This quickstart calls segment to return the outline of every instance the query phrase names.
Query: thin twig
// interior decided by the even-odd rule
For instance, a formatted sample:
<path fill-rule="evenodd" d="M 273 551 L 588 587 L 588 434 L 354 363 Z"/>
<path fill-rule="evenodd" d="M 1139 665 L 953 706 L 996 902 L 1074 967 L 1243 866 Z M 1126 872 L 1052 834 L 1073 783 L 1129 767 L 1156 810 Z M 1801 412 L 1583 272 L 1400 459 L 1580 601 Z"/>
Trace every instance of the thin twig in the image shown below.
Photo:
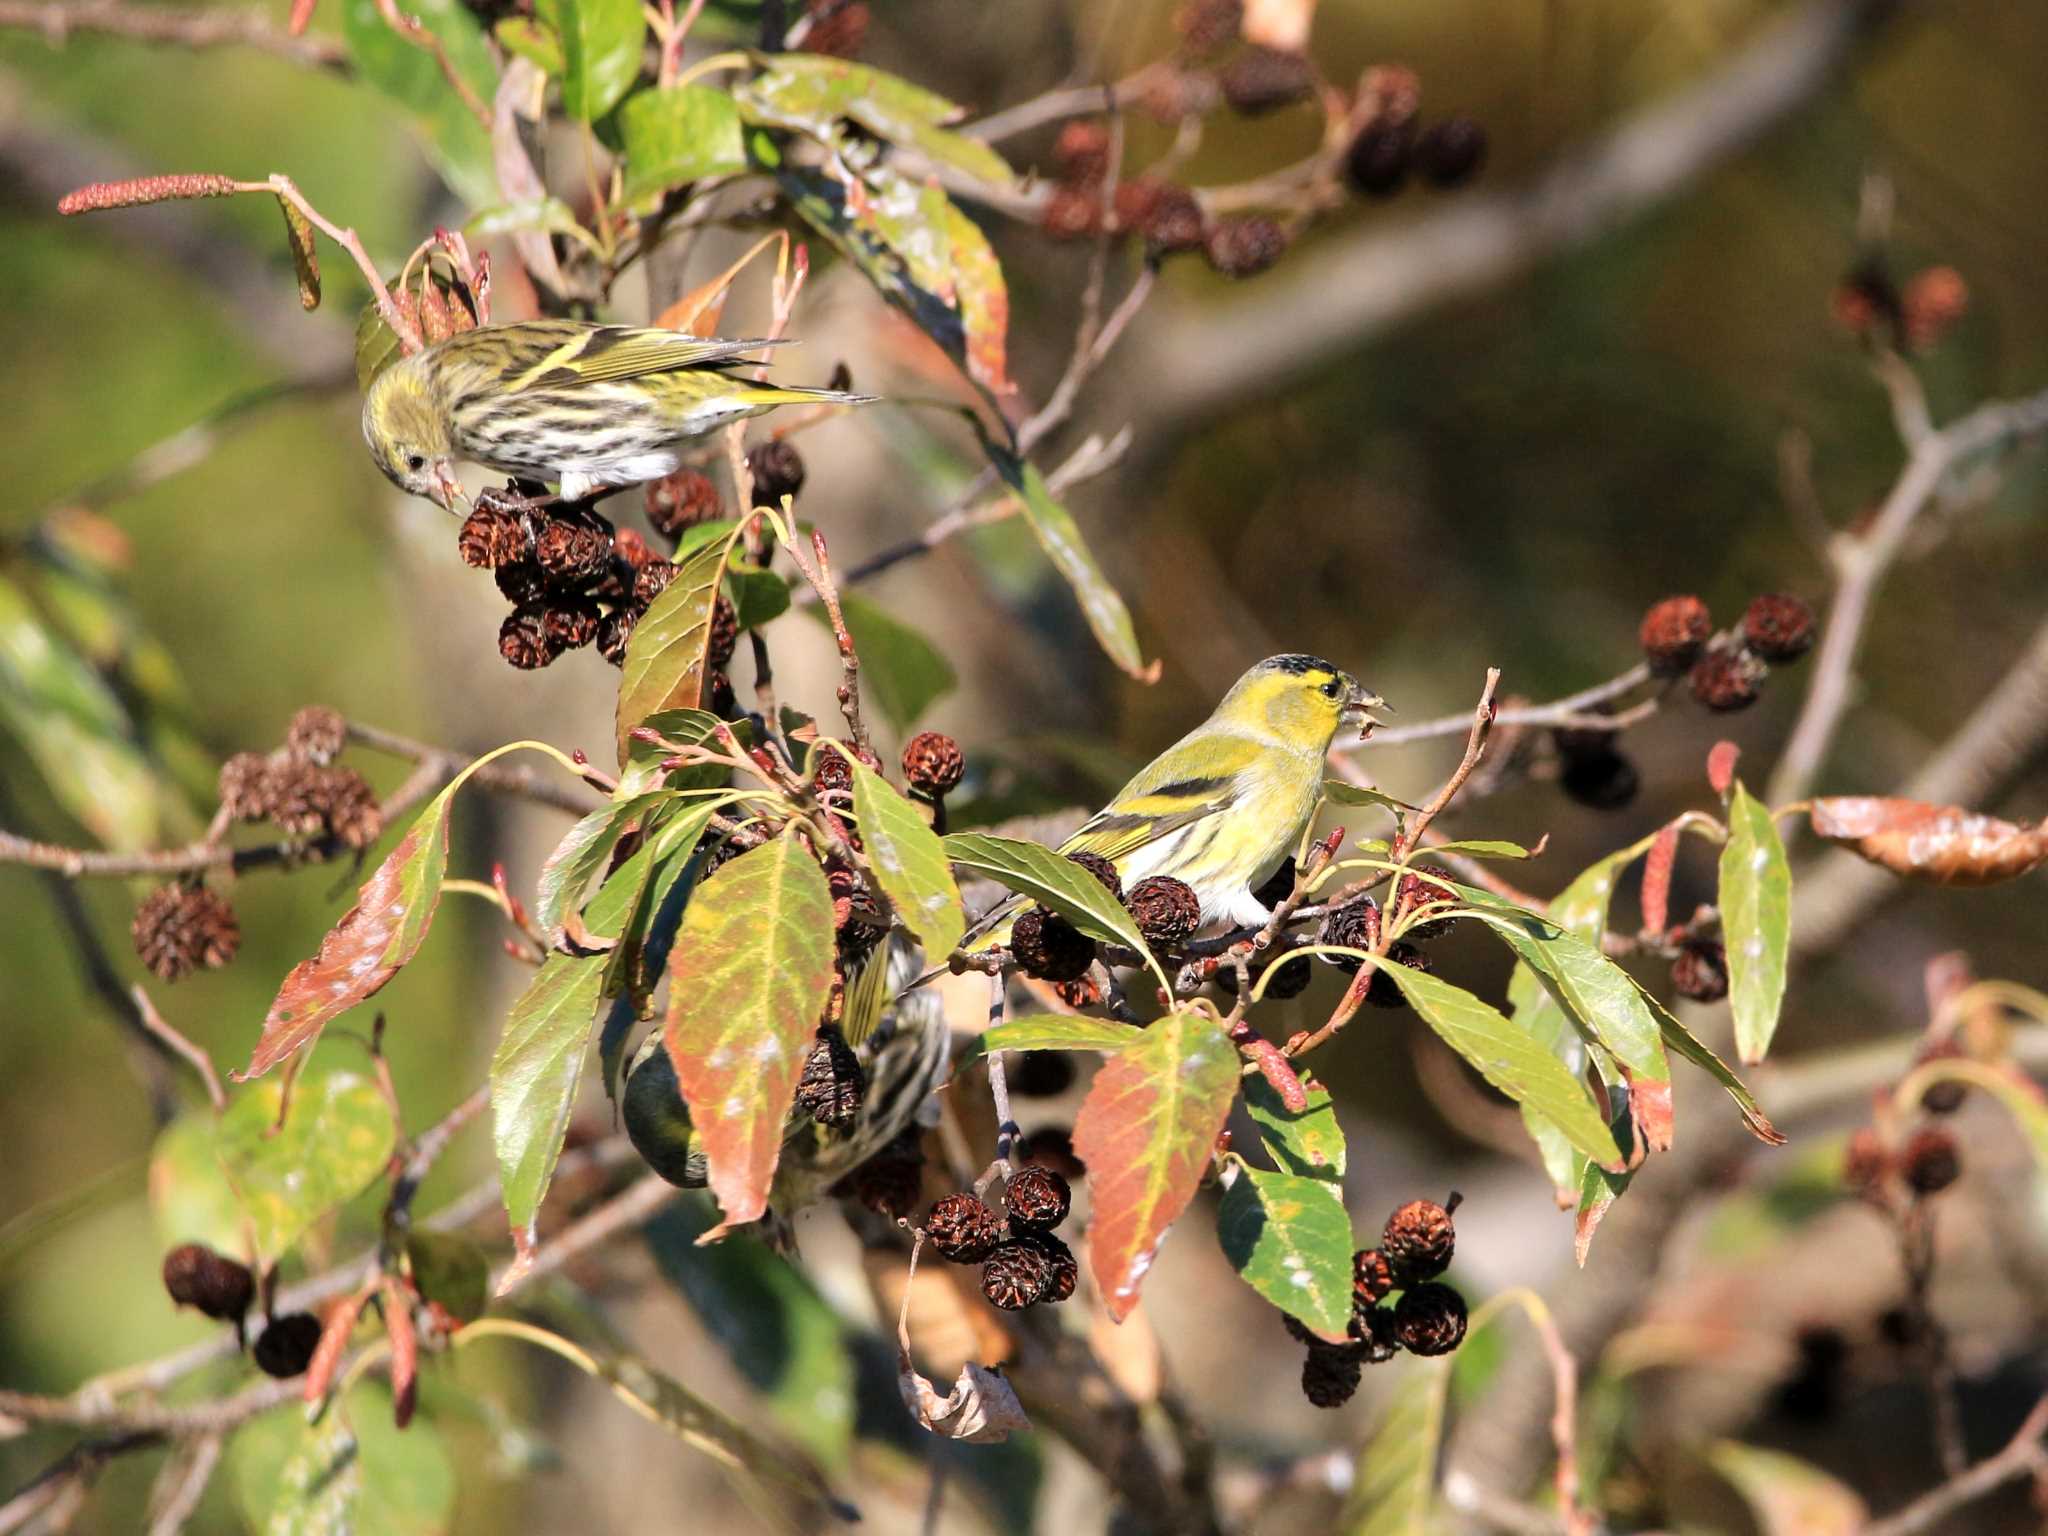
<path fill-rule="evenodd" d="M 129 993 L 143 1026 L 193 1066 L 200 1076 L 216 1114 L 226 1109 L 226 1097 L 210 1055 L 164 1020 L 142 985 L 138 983 L 132 986 Z"/>
<path fill-rule="evenodd" d="M 292 36 L 260 9 L 218 8 L 188 9 L 128 4 L 121 0 L 93 0 L 82 4 L 36 3 L 32 0 L 0 0 L 0 29 L 38 31 L 51 47 L 62 47 L 73 33 L 93 33 L 200 50 L 223 46 L 244 46 L 302 65 L 348 77 L 354 69 L 340 41 L 316 35 Z"/>
<path fill-rule="evenodd" d="M 1392 840 L 1390 858 L 1398 864 L 1425 837 L 1431 824 L 1451 802 L 1479 762 L 1495 720 L 1493 701 L 1501 675 L 1499 668 L 1488 668 L 1480 701 L 1469 717 L 1469 735 L 1461 762 L 1432 798 Z"/>
<path fill-rule="evenodd" d="M 1947 1517 L 1968 1504 L 2019 1478 L 2048 1471 L 2048 1450 L 2041 1442 L 2048 1429 L 2048 1396 L 2035 1404 L 2009 1443 L 2002 1450 L 1919 1497 L 1904 1508 L 1863 1528 L 1862 1536 L 1915 1536 L 1938 1528 Z"/>
<path fill-rule="evenodd" d="M 1495 712 L 1494 724 L 1503 727 L 1555 727 L 1621 730 L 1643 718 L 1632 711 L 1611 715 L 1598 712 L 1600 707 L 1652 681 L 1647 663 L 1639 663 L 1613 678 L 1545 704 L 1504 707 Z M 1457 734 L 1469 730 L 1473 717 L 1468 710 L 1401 727 L 1376 729 L 1368 740 L 1347 749 L 1347 754 Z"/>

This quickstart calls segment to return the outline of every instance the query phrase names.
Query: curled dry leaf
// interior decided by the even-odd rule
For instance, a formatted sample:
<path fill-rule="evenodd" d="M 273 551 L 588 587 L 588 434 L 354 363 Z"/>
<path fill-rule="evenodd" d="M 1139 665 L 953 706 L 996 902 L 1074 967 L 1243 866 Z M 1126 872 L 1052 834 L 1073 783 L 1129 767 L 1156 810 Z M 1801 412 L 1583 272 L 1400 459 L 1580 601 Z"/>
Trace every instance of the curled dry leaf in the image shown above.
<path fill-rule="evenodd" d="M 1906 878 L 1939 885 L 1986 886 L 2017 878 L 2048 862 L 2048 827 L 2027 827 L 1969 810 L 1892 797 L 1842 796 L 1815 799 L 1809 813 L 1815 835 L 1844 845 L 1867 860 Z"/>
<path fill-rule="evenodd" d="M 970 1359 L 963 1363 L 949 1393 L 942 1396 L 933 1382 L 917 1371 L 911 1357 L 909 1323 L 911 1298 L 920 1293 L 916 1272 L 917 1253 L 914 1248 L 903 1278 L 903 1293 L 898 1316 L 898 1387 L 905 1406 L 923 1428 L 946 1438 L 978 1443 L 1005 1441 L 1013 1431 L 1030 1429 L 1030 1422 L 1008 1381 L 998 1372 Z"/>

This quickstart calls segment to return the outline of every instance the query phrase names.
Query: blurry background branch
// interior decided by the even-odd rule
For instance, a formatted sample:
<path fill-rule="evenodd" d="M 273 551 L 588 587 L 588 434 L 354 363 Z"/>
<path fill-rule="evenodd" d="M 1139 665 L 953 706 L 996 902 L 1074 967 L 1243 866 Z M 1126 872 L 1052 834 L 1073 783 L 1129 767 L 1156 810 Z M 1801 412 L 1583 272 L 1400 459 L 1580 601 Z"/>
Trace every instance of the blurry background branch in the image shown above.
<path fill-rule="evenodd" d="M 53 47 L 62 47 L 73 33 L 96 33 L 185 48 L 247 47 L 300 64 L 346 76 L 352 73 L 345 49 L 337 39 L 316 34 L 293 36 L 262 11 L 231 6 L 197 9 L 124 3 L 120 0 L 87 0 L 83 3 L 39 3 L 35 0 L 0 0 L 0 28 L 35 31 Z"/>

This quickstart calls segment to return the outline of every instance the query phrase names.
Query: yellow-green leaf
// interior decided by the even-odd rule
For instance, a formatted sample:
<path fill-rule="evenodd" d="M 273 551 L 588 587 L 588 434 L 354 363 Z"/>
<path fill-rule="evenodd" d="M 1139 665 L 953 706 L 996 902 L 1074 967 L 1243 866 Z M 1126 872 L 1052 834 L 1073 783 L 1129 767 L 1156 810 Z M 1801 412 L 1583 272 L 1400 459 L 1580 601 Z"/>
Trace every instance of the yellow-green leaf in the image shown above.
<path fill-rule="evenodd" d="M 1426 1536 L 1430 1529 L 1437 1461 L 1442 1441 L 1452 1357 L 1414 1358 L 1373 1434 L 1361 1452 L 1339 1526 L 1345 1536 Z"/>
<path fill-rule="evenodd" d="M 657 790 L 625 799 L 614 799 L 574 824 L 540 868 L 532 917 L 550 945 L 559 944 L 567 915 L 580 910 L 607 867 L 623 835 L 675 797 L 667 790 Z"/>
<path fill-rule="evenodd" d="M 1341 1187 L 1347 1156 L 1346 1145 L 1328 1089 L 1319 1083 L 1304 1080 L 1307 1103 L 1300 1111 L 1291 1110 L 1263 1074 L 1255 1074 L 1243 1080 L 1246 1108 L 1257 1129 L 1263 1146 L 1283 1171 Z"/>
<path fill-rule="evenodd" d="M 608 114 L 640 72 L 647 22 L 638 0 L 537 0 L 536 16 L 553 26 L 562 43 L 563 55 L 560 77 L 564 110 L 572 117 L 588 124 Z"/>
<path fill-rule="evenodd" d="M 624 196 L 631 205 L 657 201 L 663 193 L 680 184 L 713 177 L 737 174 L 747 168 L 739 115 L 732 95 L 709 86 L 683 85 L 639 92 L 628 97 L 619 108 L 618 123 L 625 152 Z"/>
<path fill-rule="evenodd" d="M 853 778 L 854 808 L 868 862 L 897 914 L 920 942 L 929 963 L 940 964 L 961 940 L 965 925 L 960 896 L 950 868 L 945 847 L 918 810 L 879 775 L 849 755 Z"/>
<path fill-rule="evenodd" d="M 705 546 L 683 561 L 669 586 L 659 594 L 634 626 L 624 659 L 617 704 L 616 728 L 621 765 L 628 763 L 631 731 L 658 712 L 699 706 L 706 671 L 712 612 L 731 545 L 730 535 L 726 540 Z"/>
<path fill-rule="evenodd" d="M 1736 781 L 1728 812 L 1729 838 L 1722 852 L 1719 869 L 1719 903 L 1729 971 L 1729 994 L 1739 1058 L 1753 1065 L 1765 1057 L 1779 1021 L 1785 988 L 1790 935 L 1791 875 L 1783 844 L 1769 810 Z"/>
<path fill-rule="evenodd" d="M 235 1432 L 228 1459 L 236 1498 L 250 1529 L 271 1536 L 440 1536 L 449 1529 L 458 1491 L 455 1467 L 432 1421 L 416 1417 L 403 1432 L 394 1425 L 392 1397 L 381 1381 L 363 1381 L 310 1426 L 299 1413 L 272 1413 L 252 1419 Z"/>
<path fill-rule="evenodd" d="M 490 1070 L 495 1145 L 508 1220 L 515 1232 L 529 1228 L 543 1199 L 558 1159 L 598 1007 L 607 954 L 573 955 L 552 952 L 509 1012 Z"/>
<path fill-rule="evenodd" d="M 1223 1195 L 1217 1218 L 1217 1236 L 1224 1253 L 1243 1278 L 1266 1299 L 1333 1341 L 1344 1338 L 1353 1306 L 1352 1228 L 1337 1186 L 1321 1179 L 1266 1171 L 1239 1164 Z"/>
<path fill-rule="evenodd" d="M 987 1030 L 978 1041 L 981 1051 L 1008 1050 L 1077 1050 L 1120 1051 L 1143 1038 L 1143 1031 L 1129 1025 L 1077 1015 L 1040 1014 L 1008 1020 Z"/>
<path fill-rule="evenodd" d="M 377 1084 L 366 1071 L 309 1068 L 291 1088 L 288 1114 L 275 1133 L 285 1085 L 278 1078 L 262 1082 L 237 1095 L 219 1121 L 217 1148 L 220 1160 L 248 1215 L 259 1254 L 268 1261 L 284 1255 L 312 1223 L 356 1195 L 382 1172 L 397 1137 L 391 1110 Z"/>
<path fill-rule="evenodd" d="M 945 855 L 954 863 L 984 875 L 1062 915 L 1090 936 L 1144 953 L 1149 953 L 1130 913 L 1114 899 L 1100 881 L 1066 857 L 1040 844 L 977 832 L 961 832 L 944 838 Z"/>

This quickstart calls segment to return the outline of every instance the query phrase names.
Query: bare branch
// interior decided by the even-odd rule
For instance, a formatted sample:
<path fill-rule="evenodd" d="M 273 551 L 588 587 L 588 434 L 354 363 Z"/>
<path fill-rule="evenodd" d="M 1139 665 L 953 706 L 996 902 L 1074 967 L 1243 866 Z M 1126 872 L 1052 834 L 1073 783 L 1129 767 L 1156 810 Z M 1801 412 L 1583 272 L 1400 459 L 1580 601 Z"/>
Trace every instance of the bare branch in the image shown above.
<path fill-rule="evenodd" d="M 2048 1429 L 2048 1396 L 2036 1403 L 2006 1448 L 1943 1483 L 1899 1511 L 1864 1527 L 1863 1536 L 1913 1536 L 1936 1529 L 1953 1512 L 2013 1481 L 2048 1470 L 2048 1450 L 2041 1442 Z"/>
<path fill-rule="evenodd" d="M 63 47 L 73 33 L 95 33 L 150 43 L 197 49 L 231 46 L 249 47 L 300 65 L 349 77 L 354 69 L 340 41 L 316 35 L 294 36 L 280 27 L 263 10 L 227 7 L 192 9 L 129 4 L 122 0 L 88 0 L 84 3 L 37 3 L 33 0 L 0 0 L 0 28 L 39 32 L 51 47 Z"/>

